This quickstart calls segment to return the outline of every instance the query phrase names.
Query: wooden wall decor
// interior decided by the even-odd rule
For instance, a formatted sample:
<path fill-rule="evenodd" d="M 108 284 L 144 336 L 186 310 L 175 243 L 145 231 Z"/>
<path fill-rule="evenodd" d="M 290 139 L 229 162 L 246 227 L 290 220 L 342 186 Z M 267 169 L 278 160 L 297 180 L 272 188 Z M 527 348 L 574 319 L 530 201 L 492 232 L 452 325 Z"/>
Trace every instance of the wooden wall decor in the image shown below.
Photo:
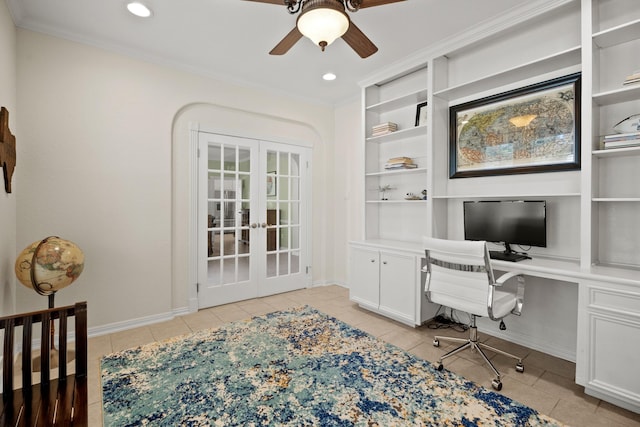
<path fill-rule="evenodd" d="M 16 163 L 16 142 L 15 137 L 10 131 L 8 122 L 9 116 L 9 112 L 5 107 L 1 107 L 0 112 L 0 165 L 3 169 L 5 188 L 6 193 L 11 193 L 11 182 Z"/>

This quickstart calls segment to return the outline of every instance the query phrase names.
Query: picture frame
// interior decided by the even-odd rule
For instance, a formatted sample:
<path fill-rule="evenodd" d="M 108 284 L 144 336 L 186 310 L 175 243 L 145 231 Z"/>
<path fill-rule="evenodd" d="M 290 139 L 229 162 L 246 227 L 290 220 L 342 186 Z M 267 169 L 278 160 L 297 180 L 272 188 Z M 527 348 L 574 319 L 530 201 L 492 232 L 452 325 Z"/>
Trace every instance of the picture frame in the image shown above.
<path fill-rule="evenodd" d="M 426 102 L 419 103 L 416 108 L 415 126 L 422 126 L 426 125 L 427 121 L 427 108 L 428 102 L 424 101 Z"/>
<path fill-rule="evenodd" d="M 266 195 L 269 196 L 276 196 L 277 194 L 277 179 L 275 175 L 277 171 L 271 171 L 267 173 L 266 180 Z"/>
<path fill-rule="evenodd" d="M 581 74 L 577 73 L 449 107 L 449 174 L 450 178 L 459 178 L 576 170 L 580 170 L 580 96 Z"/>

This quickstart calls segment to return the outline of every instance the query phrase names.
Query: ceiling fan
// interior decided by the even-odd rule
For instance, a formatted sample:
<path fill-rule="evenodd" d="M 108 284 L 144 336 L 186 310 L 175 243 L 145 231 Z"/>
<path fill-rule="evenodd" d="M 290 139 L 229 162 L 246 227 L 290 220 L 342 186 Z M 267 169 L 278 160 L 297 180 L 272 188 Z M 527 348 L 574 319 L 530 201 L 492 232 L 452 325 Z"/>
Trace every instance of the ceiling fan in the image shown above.
<path fill-rule="evenodd" d="M 299 13 L 295 26 L 269 53 L 273 55 L 284 55 L 303 35 L 308 37 L 324 51 L 326 47 L 339 37 L 342 37 L 349 46 L 356 51 L 360 57 L 366 58 L 375 53 L 378 49 L 352 21 L 346 11 L 355 12 L 362 8 L 384 5 L 406 0 L 246 0 L 258 2 L 281 5 L 285 5 L 290 14 Z"/>

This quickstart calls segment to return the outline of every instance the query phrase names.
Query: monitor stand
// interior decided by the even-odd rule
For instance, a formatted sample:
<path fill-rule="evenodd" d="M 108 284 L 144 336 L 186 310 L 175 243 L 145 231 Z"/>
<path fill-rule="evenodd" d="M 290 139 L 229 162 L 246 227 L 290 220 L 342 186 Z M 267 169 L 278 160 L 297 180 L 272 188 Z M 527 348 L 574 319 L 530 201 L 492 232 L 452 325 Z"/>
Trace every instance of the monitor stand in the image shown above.
<path fill-rule="evenodd" d="M 493 259 L 506 261 L 515 262 L 527 259 L 531 259 L 531 257 L 525 254 L 520 254 L 513 251 L 508 243 L 505 243 L 505 251 L 489 251 L 490 258 Z"/>

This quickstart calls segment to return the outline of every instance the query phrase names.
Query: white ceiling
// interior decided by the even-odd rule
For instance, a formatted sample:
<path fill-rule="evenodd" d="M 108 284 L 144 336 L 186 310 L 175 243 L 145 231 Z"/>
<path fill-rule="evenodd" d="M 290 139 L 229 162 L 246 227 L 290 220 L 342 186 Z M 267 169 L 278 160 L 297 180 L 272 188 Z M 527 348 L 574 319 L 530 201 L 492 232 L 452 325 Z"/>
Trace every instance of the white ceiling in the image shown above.
<path fill-rule="evenodd" d="M 359 92 L 358 82 L 383 67 L 506 11 L 524 4 L 529 0 L 410 0 L 361 10 L 350 15 L 352 20 L 380 49 L 377 53 L 366 59 L 361 59 L 343 40 L 338 39 L 323 52 L 304 37 L 285 56 L 274 56 L 267 54 L 295 25 L 296 16 L 291 16 L 283 6 L 240 0 L 145 0 L 155 13 L 151 19 L 141 19 L 126 12 L 126 0 L 6 0 L 17 26 L 105 48 L 153 62 L 177 67 L 232 82 L 269 89 L 331 105 L 356 97 Z M 320 76 L 329 71 L 339 75 L 334 82 L 324 82 Z"/>

